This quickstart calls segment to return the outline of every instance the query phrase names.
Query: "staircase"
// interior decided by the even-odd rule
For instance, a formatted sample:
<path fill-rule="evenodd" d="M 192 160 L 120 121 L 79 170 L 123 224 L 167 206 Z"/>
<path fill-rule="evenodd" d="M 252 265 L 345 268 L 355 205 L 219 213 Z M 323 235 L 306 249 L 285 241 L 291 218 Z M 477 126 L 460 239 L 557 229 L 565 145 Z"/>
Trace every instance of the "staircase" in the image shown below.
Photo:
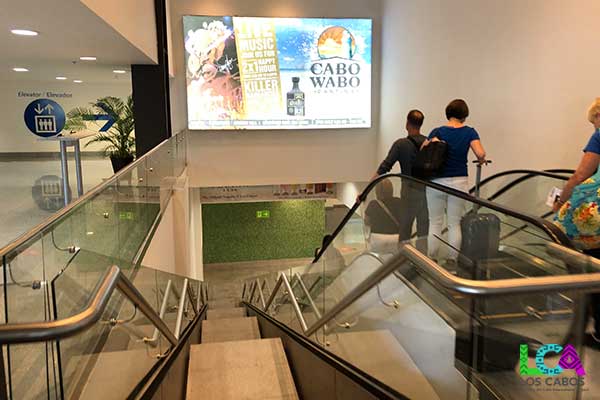
<path fill-rule="evenodd" d="M 299 399 L 283 347 L 280 339 L 261 339 L 259 327 L 256 317 L 247 317 L 245 308 L 234 307 L 240 302 L 230 299 L 211 301 L 207 315 L 207 319 L 202 322 L 202 331 L 201 344 L 191 346 L 186 399 L 218 400 L 239 399 L 255 400 L 262 399 Z"/>

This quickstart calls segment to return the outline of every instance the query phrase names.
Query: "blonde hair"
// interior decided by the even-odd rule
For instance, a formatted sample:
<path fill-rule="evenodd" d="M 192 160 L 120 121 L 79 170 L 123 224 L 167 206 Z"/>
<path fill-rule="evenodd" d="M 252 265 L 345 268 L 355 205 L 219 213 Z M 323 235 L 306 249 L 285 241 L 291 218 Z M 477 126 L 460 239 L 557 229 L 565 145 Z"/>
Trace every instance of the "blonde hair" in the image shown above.
<path fill-rule="evenodd" d="M 591 105 L 588 110 L 588 120 L 589 122 L 594 123 L 594 118 L 595 120 L 596 115 L 600 114 L 600 97 L 595 99 L 595 100 Z"/>

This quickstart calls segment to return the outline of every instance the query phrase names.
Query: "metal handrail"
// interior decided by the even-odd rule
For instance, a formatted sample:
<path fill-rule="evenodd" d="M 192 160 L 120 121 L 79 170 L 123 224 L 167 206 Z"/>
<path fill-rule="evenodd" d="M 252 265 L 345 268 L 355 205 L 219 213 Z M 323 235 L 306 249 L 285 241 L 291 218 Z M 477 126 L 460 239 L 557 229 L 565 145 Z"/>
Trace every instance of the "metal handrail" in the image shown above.
<path fill-rule="evenodd" d="M 572 247 L 572 243 L 563 231 L 549 221 L 533 216 L 518 211 L 480 198 L 471 196 L 467 193 L 430 181 L 425 181 L 409 176 L 401 174 L 386 174 L 372 180 L 358 197 L 355 203 L 348 212 L 334 231 L 323 244 L 320 250 L 312 261 L 313 265 L 319 260 L 328 249 L 338 235 L 343 229 L 348 221 L 354 216 L 358 209 L 372 191 L 382 180 L 394 178 L 398 178 L 403 182 L 408 182 L 420 185 L 423 187 L 434 189 L 438 191 L 469 202 L 478 208 L 483 207 L 490 210 L 495 211 L 531 224 L 542 230 L 553 241 L 565 246 Z"/>
<path fill-rule="evenodd" d="M 112 266 L 106 273 L 84 310 L 77 314 L 63 319 L 45 322 L 36 322 L 8 324 L 0 325 L 0 343 L 4 344 L 42 342 L 61 339 L 75 335 L 87 329 L 100 320 L 115 289 L 117 289 L 126 297 L 148 318 L 173 345 L 177 345 L 177 339 L 153 308 L 117 266 Z"/>
<path fill-rule="evenodd" d="M 170 138 L 163 141 L 141 157 L 137 159 L 132 163 L 93 188 L 75 201 L 53 214 L 48 218 L 13 241 L 0 249 L 0 256 L 6 255 L 22 246 L 30 240 L 36 237 L 48 227 L 58 221 L 73 210 L 102 192 L 102 191 L 134 169 L 141 166 L 143 162 L 160 149 L 168 142 L 178 137 L 184 131 L 180 131 Z"/>
<path fill-rule="evenodd" d="M 299 321 L 305 334 L 310 337 L 366 293 L 375 287 L 407 261 L 412 262 L 416 268 L 422 271 L 447 289 L 469 296 L 487 296 L 537 293 L 557 291 L 582 290 L 600 289 L 600 273 L 562 275 L 564 276 L 537 277 L 480 281 L 461 278 L 453 275 L 418 250 L 410 244 L 406 243 L 401 245 L 398 253 L 367 277 L 324 315 L 319 318 L 310 328 L 307 327 L 288 280 L 284 273 L 281 273 L 274 289 L 264 309 L 267 312 L 282 284 L 285 286 Z M 600 263 L 575 251 L 550 243 L 548 247 L 549 252 L 569 262 L 591 265 L 595 265 Z"/>

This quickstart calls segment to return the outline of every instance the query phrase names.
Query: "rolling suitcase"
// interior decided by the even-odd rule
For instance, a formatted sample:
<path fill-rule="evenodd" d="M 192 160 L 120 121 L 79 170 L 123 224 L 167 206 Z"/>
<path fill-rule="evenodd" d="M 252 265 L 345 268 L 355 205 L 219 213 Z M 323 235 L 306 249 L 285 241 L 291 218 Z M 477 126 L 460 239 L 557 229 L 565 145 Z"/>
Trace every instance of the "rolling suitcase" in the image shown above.
<path fill-rule="evenodd" d="M 462 218 L 461 227 L 462 239 L 460 252 L 462 256 L 470 261 L 468 268 L 464 263 L 458 271 L 461 277 L 472 279 L 481 279 L 482 277 L 478 275 L 478 264 L 482 261 L 492 258 L 497 257 L 500 243 L 500 220 L 497 215 L 489 213 L 480 213 L 477 206 Z M 479 198 L 480 192 L 481 172 L 482 166 L 478 162 L 475 191 L 475 196 Z"/>

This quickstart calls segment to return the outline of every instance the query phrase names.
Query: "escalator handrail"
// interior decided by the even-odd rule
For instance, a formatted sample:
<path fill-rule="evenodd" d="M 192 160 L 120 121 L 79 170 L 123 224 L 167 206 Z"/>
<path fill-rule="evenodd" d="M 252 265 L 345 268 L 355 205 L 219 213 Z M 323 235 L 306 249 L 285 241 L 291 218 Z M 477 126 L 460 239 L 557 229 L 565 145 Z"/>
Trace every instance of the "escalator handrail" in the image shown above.
<path fill-rule="evenodd" d="M 572 174 L 575 171 L 566 169 L 556 169 L 540 171 L 523 169 L 519 169 L 515 170 L 511 170 L 498 173 L 491 176 L 481 181 L 480 188 L 493 181 L 499 178 L 515 174 L 527 174 L 518 178 L 504 186 L 491 196 L 486 199 L 492 201 L 501 195 L 515 187 L 517 185 L 525 181 L 535 177 L 542 176 L 565 181 L 569 179 L 568 177 L 559 174 L 564 173 Z M 476 188 L 472 187 L 469 191 L 470 194 L 475 193 Z"/>
<path fill-rule="evenodd" d="M 332 234 L 327 237 L 313 261 L 314 264 L 319 260 L 345 226 L 378 183 L 385 179 L 396 178 L 416 183 L 468 201 L 478 206 L 478 208 L 484 207 L 529 223 L 541 229 L 555 242 L 569 248 L 573 248 L 573 244 L 563 231 L 549 221 L 527 214 L 523 213 L 499 204 L 473 196 L 467 193 L 445 186 L 429 181 L 425 181 L 409 176 L 395 173 L 382 175 L 371 181 L 359 196 L 357 200 Z"/>

